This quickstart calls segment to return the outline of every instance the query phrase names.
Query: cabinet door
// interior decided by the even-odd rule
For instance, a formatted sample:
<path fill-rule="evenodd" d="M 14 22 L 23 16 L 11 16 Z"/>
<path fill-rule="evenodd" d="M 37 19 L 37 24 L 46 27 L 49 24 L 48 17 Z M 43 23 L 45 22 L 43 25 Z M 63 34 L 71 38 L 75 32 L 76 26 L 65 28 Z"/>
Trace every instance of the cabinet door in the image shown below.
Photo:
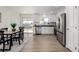
<path fill-rule="evenodd" d="M 41 32 L 42 30 L 42 34 L 54 34 L 54 27 L 42 27 L 41 30 L 42 28 Z"/>

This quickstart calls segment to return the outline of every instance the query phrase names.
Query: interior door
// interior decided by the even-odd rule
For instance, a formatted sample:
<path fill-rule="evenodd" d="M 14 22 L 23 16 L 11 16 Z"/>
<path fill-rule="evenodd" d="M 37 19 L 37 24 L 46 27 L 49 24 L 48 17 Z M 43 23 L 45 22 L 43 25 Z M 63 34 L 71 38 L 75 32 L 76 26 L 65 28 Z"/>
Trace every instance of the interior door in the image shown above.
<path fill-rule="evenodd" d="M 78 7 L 74 7 L 74 51 L 78 51 Z"/>
<path fill-rule="evenodd" d="M 66 21 L 66 47 L 70 49 L 72 52 L 73 50 L 73 45 L 74 47 L 73 42 L 73 32 L 74 34 L 73 29 L 73 7 L 67 7 L 67 8 Z"/>

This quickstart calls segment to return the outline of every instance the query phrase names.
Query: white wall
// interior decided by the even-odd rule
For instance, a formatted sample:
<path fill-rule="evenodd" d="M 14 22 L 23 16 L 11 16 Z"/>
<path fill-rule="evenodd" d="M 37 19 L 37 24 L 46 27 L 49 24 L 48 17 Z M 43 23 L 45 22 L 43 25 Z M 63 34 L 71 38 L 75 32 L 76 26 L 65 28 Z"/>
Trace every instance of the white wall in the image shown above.
<path fill-rule="evenodd" d="M 19 14 L 10 9 L 6 7 L 0 7 L 1 19 L 0 28 L 7 27 L 10 29 L 11 28 L 10 24 L 15 22 L 16 24 L 17 22 L 17 28 L 19 26 L 20 22 L 19 18 L 20 20 L 19 15 Z"/>

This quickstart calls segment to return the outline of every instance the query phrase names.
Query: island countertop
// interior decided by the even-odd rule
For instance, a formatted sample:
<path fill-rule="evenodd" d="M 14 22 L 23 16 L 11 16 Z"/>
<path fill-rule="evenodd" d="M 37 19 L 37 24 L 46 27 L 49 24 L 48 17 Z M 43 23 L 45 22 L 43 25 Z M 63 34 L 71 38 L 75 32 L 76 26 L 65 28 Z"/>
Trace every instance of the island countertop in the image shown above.
<path fill-rule="evenodd" d="M 55 25 L 33 25 L 36 27 L 55 27 Z"/>

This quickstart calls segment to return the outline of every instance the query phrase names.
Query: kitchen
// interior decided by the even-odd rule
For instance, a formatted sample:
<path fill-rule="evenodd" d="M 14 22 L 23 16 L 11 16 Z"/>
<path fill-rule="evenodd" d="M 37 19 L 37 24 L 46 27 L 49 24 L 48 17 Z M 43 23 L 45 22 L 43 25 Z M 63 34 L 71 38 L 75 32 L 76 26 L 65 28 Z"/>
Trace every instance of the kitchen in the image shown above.
<path fill-rule="evenodd" d="M 42 15 L 40 14 L 37 15 L 37 14 L 34 14 L 32 15 L 32 14 L 24 14 L 24 15 L 22 14 L 21 26 L 24 26 L 25 27 L 27 25 L 28 25 L 26 28 L 26 29 L 29 29 L 29 31 L 33 32 L 33 34 L 54 34 L 54 27 L 56 27 L 56 18 L 55 15 L 52 15 L 52 14 L 42 14 Z M 37 18 L 38 20 L 36 20 Z M 28 26 L 29 28 L 27 28 Z M 22 22 L 23 22 L 23 25 Z M 24 22 L 26 22 L 24 23 Z M 25 17 L 24 16 L 25 16 Z M 36 17 L 35 17 L 36 16 Z M 52 16 L 52 17 L 51 16 Z M 23 21 L 22 20 L 23 20 Z M 26 25 L 25 25 L 26 24 Z M 28 24 L 29 24 L 29 25 Z M 27 31 L 27 30 L 26 31 Z"/>
<path fill-rule="evenodd" d="M 36 11 L 35 12 L 33 11 L 35 13 L 26 13 L 28 14 L 24 13 L 21 13 L 20 16 L 21 20 L 20 21 L 21 25 L 19 25 L 25 27 L 25 33 L 29 33 L 35 36 L 36 35 L 46 35 L 50 36 L 53 35 L 51 36 L 55 35 L 57 40 L 58 40 L 60 44 L 63 44 L 61 45 L 65 47 L 66 45 L 66 22 L 65 24 L 66 20 L 66 14 L 64 12 L 62 13 L 58 16 L 57 13 L 53 12 L 51 9 L 52 8 L 50 7 L 36 7 Z M 60 7 L 60 12 L 66 8 L 64 7 Z M 49 8 L 50 8 L 49 10 L 48 8 Z M 59 10 L 58 11 L 59 13 Z"/>

